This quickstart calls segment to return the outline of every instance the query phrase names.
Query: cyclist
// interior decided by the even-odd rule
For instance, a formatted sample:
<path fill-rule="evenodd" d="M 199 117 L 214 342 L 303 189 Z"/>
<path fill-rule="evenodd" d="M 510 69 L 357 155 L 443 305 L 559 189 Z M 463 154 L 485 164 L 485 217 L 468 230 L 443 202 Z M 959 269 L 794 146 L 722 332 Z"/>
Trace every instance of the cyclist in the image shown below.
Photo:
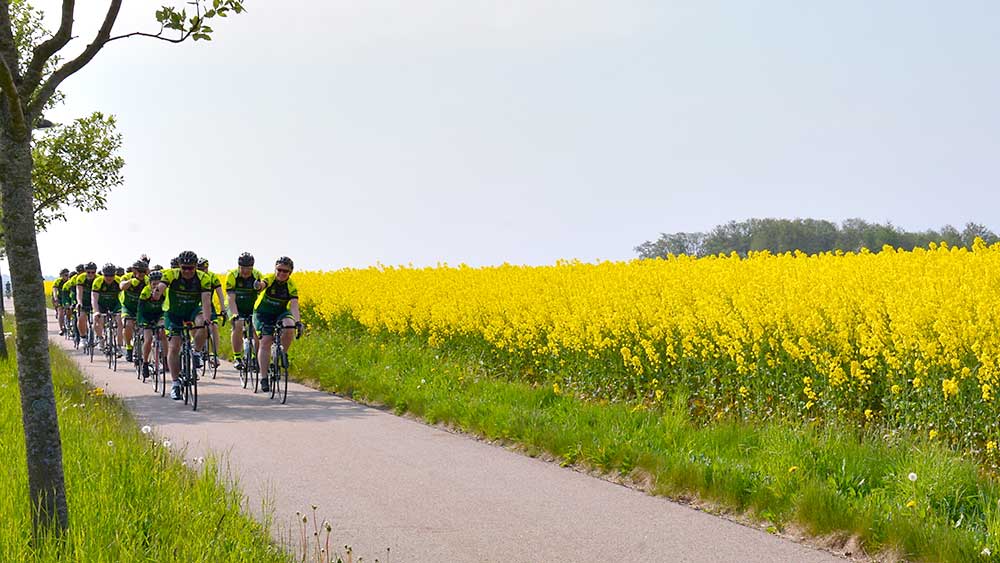
<path fill-rule="evenodd" d="M 159 296 L 153 297 L 153 287 L 162 281 L 163 271 L 155 270 L 148 275 L 148 282 L 141 291 L 137 306 L 137 322 L 144 332 L 143 348 L 141 352 L 143 360 L 143 379 L 151 376 L 153 333 L 155 329 L 164 325 L 164 299 Z M 161 350 L 166 353 L 168 345 L 165 332 L 159 331 L 161 342 Z"/>
<path fill-rule="evenodd" d="M 126 275 L 126 271 L 125 268 L 118 266 L 120 267 L 116 267 L 115 272 L 115 276 L 119 278 L 120 278 Z"/>
<path fill-rule="evenodd" d="M 221 315 L 221 308 L 223 308 L 225 303 L 225 295 L 222 289 L 222 283 L 219 276 L 209 271 L 209 261 L 203 257 L 198 260 L 198 270 L 206 274 L 209 278 L 211 282 L 213 303 L 211 321 L 209 328 L 216 355 L 212 360 L 215 364 L 211 367 L 218 367 L 219 333 L 219 326 L 216 321 L 221 317 L 225 323 L 225 317 Z"/>
<path fill-rule="evenodd" d="M 206 319 L 211 317 L 211 283 L 209 277 L 196 269 L 198 258 L 194 251 L 183 251 L 177 258 L 179 267 L 164 271 L 162 279 L 152 290 L 151 299 L 158 300 L 166 291 L 165 326 L 170 337 L 168 347 L 168 362 L 173 382 L 171 398 L 178 401 L 182 398 L 179 378 L 180 366 L 180 352 L 184 323 L 192 322 L 198 327 L 203 326 Z M 201 360 L 199 352 L 203 347 L 206 339 L 204 330 L 196 330 L 195 335 L 193 367 L 199 368 Z"/>
<path fill-rule="evenodd" d="M 176 257 L 170 259 L 170 269 L 174 269 L 179 267 L 179 259 Z"/>
<path fill-rule="evenodd" d="M 76 292 L 76 301 L 77 307 L 81 313 L 87 313 L 78 315 L 78 328 L 81 338 L 85 341 L 89 342 L 88 322 L 87 321 L 88 317 L 93 310 L 92 306 L 91 295 L 93 284 L 96 279 L 96 273 L 97 267 L 94 262 L 90 262 L 85 265 L 84 271 L 73 278 Z"/>
<path fill-rule="evenodd" d="M 110 313 L 115 323 L 116 336 L 119 344 L 122 340 L 122 327 L 120 294 L 121 290 L 120 281 L 116 275 L 117 268 L 109 263 L 104 265 L 101 271 L 102 276 L 95 279 L 92 285 L 92 297 L 93 307 L 98 313 L 95 322 L 97 333 L 102 342 L 102 349 L 106 349 L 109 343 L 104 342 L 104 314 Z M 120 345 L 110 352 L 121 358 Z"/>
<path fill-rule="evenodd" d="M 275 263 L 275 273 L 266 275 L 254 284 L 259 293 L 254 306 L 254 326 L 260 336 L 258 351 L 258 357 L 263 371 L 269 364 L 275 324 L 281 323 L 283 327 L 294 328 L 300 324 L 300 317 L 297 288 L 291 277 L 294 266 L 292 259 L 283 255 Z M 282 333 L 282 344 L 286 352 L 290 348 L 294 335 L 293 331 L 287 330 Z M 260 381 L 262 391 L 269 391 L 268 377 L 262 377 Z"/>
<path fill-rule="evenodd" d="M 54 282 L 52 288 L 52 295 L 51 295 L 53 307 L 56 313 L 59 326 L 59 336 L 66 334 L 65 319 L 65 311 L 62 305 L 62 301 L 61 297 L 62 291 L 62 286 L 69 278 L 69 270 L 65 268 L 60 271 L 60 276 Z"/>
<path fill-rule="evenodd" d="M 233 361 L 236 369 L 240 371 L 243 367 L 243 337 L 244 323 L 243 318 L 252 318 L 254 305 L 257 295 L 255 284 L 263 278 L 263 274 L 258 270 L 253 268 L 255 260 L 252 254 L 245 252 L 238 257 L 238 268 L 228 272 L 225 283 L 232 326 L 231 342 L 233 351 Z"/>
<path fill-rule="evenodd" d="M 120 285 L 122 290 L 121 301 L 124 312 L 123 322 L 124 326 L 124 339 L 126 347 L 126 362 L 133 362 L 133 340 L 137 314 L 137 307 L 141 293 L 147 285 L 147 275 L 148 265 L 140 259 L 131 266 L 131 273 L 122 278 Z"/>
<path fill-rule="evenodd" d="M 75 304 L 75 290 L 72 284 L 73 278 L 76 274 L 67 270 L 67 275 L 66 279 L 61 285 L 59 295 L 60 304 L 62 309 L 63 324 L 66 331 L 70 331 L 70 326 L 68 322 L 71 316 L 70 310 L 74 308 Z M 80 271 L 83 271 L 83 266 L 80 264 Z"/>

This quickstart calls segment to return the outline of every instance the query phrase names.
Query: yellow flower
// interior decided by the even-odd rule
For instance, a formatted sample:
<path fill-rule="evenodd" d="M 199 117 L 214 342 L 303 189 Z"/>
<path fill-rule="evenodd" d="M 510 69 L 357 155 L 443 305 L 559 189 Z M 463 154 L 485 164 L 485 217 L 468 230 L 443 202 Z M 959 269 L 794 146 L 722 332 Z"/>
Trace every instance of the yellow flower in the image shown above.
<path fill-rule="evenodd" d="M 942 380 L 942 391 L 946 400 L 950 397 L 957 395 L 958 391 L 958 382 L 954 378 Z"/>
<path fill-rule="evenodd" d="M 744 398 L 746 398 L 749 394 L 749 389 L 745 386 L 740 386 L 739 390 L 738 391 L 740 395 Z"/>
<path fill-rule="evenodd" d="M 867 420 L 871 421 L 874 417 L 874 414 L 872 410 L 873 409 L 865 409 L 864 414 Z"/>
<path fill-rule="evenodd" d="M 892 394 L 898 394 L 900 393 L 902 389 L 898 384 L 895 384 L 891 386 L 890 390 Z"/>
<path fill-rule="evenodd" d="M 561 389 L 558 383 L 557 382 L 552 384 L 552 390 L 555 395 L 560 395 L 561 393 Z"/>
<path fill-rule="evenodd" d="M 934 440 L 939 434 L 937 430 L 935 429 L 931 429 L 928 434 L 928 436 L 930 440 Z"/>
<path fill-rule="evenodd" d="M 795 473 L 800 468 L 797 466 L 792 466 L 788 468 L 788 473 Z"/>
<path fill-rule="evenodd" d="M 917 505 L 916 501 L 915 500 L 911 500 L 907 502 L 905 506 L 908 508 L 912 509 L 916 507 Z"/>
<path fill-rule="evenodd" d="M 921 378 L 917 377 L 915 377 L 912 382 L 912 386 L 915 388 L 920 388 L 921 384 Z"/>
<path fill-rule="evenodd" d="M 986 442 L 986 449 L 988 452 L 992 452 L 996 450 L 997 449 L 997 445 L 995 441 L 991 440 L 990 440 Z"/>
<path fill-rule="evenodd" d="M 658 402 L 662 401 L 664 394 L 663 390 L 659 389 L 656 389 L 655 394 L 655 401 Z"/>

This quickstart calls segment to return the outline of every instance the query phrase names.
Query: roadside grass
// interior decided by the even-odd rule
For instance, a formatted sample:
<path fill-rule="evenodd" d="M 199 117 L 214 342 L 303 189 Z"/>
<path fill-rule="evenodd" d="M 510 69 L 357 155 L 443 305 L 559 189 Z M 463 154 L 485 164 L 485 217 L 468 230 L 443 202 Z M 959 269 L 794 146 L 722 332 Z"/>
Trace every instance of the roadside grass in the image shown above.
<path fill-rule="evenodd" d="M 292 346 L 292 374 L 301 381 L 367 403 L 381 405 L 486 438 L 516 445 L 529 455 L 551 457 L 563 464 L 596 471 L 659 495 L 689 501 L 711 511 L 728 513 L 755 522 L 772 532 L 803 530 L 834 550 L 856 541 L 869 553 L 921 561 L 1000 561 L 1000 487 L 994 476 L 982 472 L 979 465 L 942 445 L 918 436 L 864 430 L 833 423 L 823 425 L 776 421 L 752 424 L 724 418 L 707 425 L 692 422 L 684 391 L 656 406 L 588 401 L 566 395 L 553 383 L 530 383 L 503 376 L 502 366 L 492 365 L 473 350 L 429 348 L 421 339 L 369 333 L 352 325 L 320 327 Z M 232 354 L 225 329 L 221 347 L 224 358 Z"/>
<path fill-rule="evenodd" d="M 0 363 L 0 459 L 7 460 L 4 473 L 8 494 L 0 495 L 0 562 L 86 561 L 91 562 L 158 562 L 163 561 L 208 562 L 230 561 L 289 562 L 291 556 L 271 542 L 269 531 L 241 512 L 242 494 L 222 481 L 215 460 L 182 461 L 169 444 L 141 431 L 121 401 L 88 387 L 71 359 L 55 347 L 51 348 L 53 378 L 56 390 L 70 518 L 70 531 L 62 539 L 51 537 L 33 547 L 30 541 L 31 530 L 23 433 L 14 360 Z"/>

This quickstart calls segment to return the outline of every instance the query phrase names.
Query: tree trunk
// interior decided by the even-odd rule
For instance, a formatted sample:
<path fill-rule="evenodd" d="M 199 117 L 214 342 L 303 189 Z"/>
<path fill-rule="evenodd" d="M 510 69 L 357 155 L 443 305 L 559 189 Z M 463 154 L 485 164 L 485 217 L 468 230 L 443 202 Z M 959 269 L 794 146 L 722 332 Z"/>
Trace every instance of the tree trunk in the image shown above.
<path fill-rule="evenodd" d="M 44 531 L 63 532 L 68 526 L 68 512 L 65 491 L 60 434 L 48 351 L 47 312 L 35 232 L 31 177 L 32 159 L 29 139 L 16 140 L 4 135 L 0 152 L 0 188 L 2 192 L 2 222 L 13 290 L 13 300 L 16 311 L 16 349 L 18 365 L 18 377 L 27 454 L 27 464 L 34 537 L 39 538 Z"/>
<path fill-rule="evenodd" d="M 0 359 L 6 359 L 8 356 L 6 341 L 6 337 L 4 331 L 4 320 L 5 308 L 4 293 L 0 290 Z M 3 283 L 2 274 L 0 274 L 0 288 L 3 288 Z"/>

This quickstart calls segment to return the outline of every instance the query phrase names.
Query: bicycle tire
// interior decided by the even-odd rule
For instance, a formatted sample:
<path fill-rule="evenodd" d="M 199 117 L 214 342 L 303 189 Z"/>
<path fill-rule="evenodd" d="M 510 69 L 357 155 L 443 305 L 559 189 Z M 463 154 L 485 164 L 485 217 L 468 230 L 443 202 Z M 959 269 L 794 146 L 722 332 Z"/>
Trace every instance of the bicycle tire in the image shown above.
<path fill-rule="evenodd" d="M 244 356 L 242 361 L 241 368 L 239 371 L 239 375 L 243 389 L 246 389 L 248 385 L 250 372 L 249 365 L 250 367 L 250 359 L 246 346 L 246 342 L 244 339 Z"/>
<path fill-rule="evenodd" d="M 280 367 L 277 381 L 276 381 L 274 386 L 281 385 L 280 392 L 281 404 L 286 404 L 287 398 L 289 374 L 289 363 L 287 353 L 282 349 L 280 356 Z"/>
<path fill-rule="evenodd" d="M 198 377 L 192 377 L 189 381 L 189 392 L 192 398 L 192 410 L 197 412 L 198 402 Z"/>
<path fill-rule="evenodd" d="M 207 359 L 211 364 L 212 377 L 213 381 L 217 377 L 218 365 L 218 351 L 215 345 L 211 330 L 208 329 L 207 340 L 207 346 L 208 352 Z M 210 329 L 211 326 L 207 327 Z"/>

